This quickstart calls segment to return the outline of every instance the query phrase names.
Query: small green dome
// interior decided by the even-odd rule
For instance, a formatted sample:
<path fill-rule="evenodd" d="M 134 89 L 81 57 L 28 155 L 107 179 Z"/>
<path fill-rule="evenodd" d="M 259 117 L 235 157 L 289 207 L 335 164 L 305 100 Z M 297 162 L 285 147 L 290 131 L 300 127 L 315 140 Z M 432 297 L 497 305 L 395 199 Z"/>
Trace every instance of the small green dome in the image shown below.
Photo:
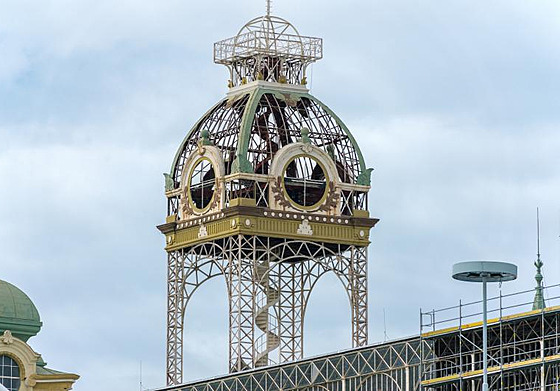
<path fill-rule="evenodd" d="M 0 280 L 0 334 L 9 329 L 13 335 L 21 340 L 26 341 L 31 337 L 36 335 L 39 331 L 42 325 L 38 311 L 34 304 L 25 293 L 15 286 L 5 281 Z"/>

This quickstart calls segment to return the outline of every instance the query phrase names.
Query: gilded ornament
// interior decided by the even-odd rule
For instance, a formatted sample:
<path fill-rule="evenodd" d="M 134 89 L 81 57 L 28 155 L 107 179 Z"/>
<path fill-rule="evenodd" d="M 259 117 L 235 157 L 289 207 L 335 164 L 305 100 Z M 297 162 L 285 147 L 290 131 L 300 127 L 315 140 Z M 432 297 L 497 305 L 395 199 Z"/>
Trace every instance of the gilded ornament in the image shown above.
<path fill-rule="evenodd" d="M 325 201 L 318 209 L 318 210 L 323 211 L 328 211 L 337 207 L 339 202 L 340 196 L 340 195 L 336 190 L 336 189 L 335 185 L 333 181 L 329 181 L 328 186 L 328 193 L 326 197 Z"/>

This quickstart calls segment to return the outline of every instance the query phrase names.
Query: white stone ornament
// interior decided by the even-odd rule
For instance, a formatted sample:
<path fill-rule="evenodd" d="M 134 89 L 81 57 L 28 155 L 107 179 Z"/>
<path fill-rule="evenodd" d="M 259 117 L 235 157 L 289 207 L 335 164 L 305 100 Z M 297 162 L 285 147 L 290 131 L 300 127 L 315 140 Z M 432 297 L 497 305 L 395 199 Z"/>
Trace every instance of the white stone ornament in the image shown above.
<path fill-rule="evenodd" d="M 14 340 L 14 338 L 10 330 L 5 330 L 3 334 L 0 338 L 0 341 L 5 344 L 8 345 L 13 344 Z"/>
<path fill-rule="evenodd" d="M 308 144 L 304 144 L 302 145 L 301 146 L 301 150 L 305 153 L 310 155 L 313 150 L 313 146 Z"/>
<path fill-rule="evenodd" d="M 198 238 L 200 238 L 207 237 L 208 235 L 207 229 L 205 225 L 201 223 L 198 234 Z"/>
<path fill-rule="evenodd" d="M 297 233 L 301 235 L 306 235 L 310 236 L 313 235 L 313 231 L 307 219 L 304 219 L 298 228 Z"/>

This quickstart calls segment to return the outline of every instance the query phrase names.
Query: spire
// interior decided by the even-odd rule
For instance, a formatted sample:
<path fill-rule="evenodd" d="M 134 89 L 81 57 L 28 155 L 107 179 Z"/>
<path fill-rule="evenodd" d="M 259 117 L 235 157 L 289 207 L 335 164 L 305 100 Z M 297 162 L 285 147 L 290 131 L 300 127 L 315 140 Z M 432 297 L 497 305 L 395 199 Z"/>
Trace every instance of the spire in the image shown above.
<path fill-rule="evenodd" d="M 271 11 L 271 0 L 266 0 L 266 13 L 267 17 L 270 17 Z"/>
<path fill-rule="evenodd" d="M 534 264 L 537 270 L 535 277 L 537 284 L 535 288 L 535 296 L 533 304 L 533 310 L 541 310 L 545 308 L 545 304 L 543 292 L 543 283 L 542 285 L 543 276 L 541 270 L 543 263 L 540 258 L 540 229 L 539 210 L 537 207 L 537 259 Z"/>

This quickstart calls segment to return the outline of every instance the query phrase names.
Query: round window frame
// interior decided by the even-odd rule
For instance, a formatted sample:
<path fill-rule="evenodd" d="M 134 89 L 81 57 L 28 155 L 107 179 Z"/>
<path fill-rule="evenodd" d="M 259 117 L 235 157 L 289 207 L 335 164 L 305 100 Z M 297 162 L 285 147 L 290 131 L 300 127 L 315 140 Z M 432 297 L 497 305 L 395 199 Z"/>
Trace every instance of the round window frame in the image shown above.
<path fill-rule="evenodd" d="M 204 213 L 208 211 L 211 207 L 213 203 L 216 196 L 217 188 L 218 180 L 217 182 L 216 170 L 214 162 L 206 156 L 204 156 L 195 160 L 188 172 L 189 173 L 187 182 L 188 190 L 187 194 L 189 206 L 197 213 Z M 209 162 L 214 172 L 214 185 L 215 189 L 213 190 L 212 195 L 207 205 L 203 208 L 198 208 L 195 204 L 192 199 L 191 184 L 192 178 L 194 171 L 201 161 L 205 160 Z"/>
<path fill-rule="evenodd" d="M 321 160 L 314 156 L 307 154 L 298 154 L 291 157 L 284 166 L 282 170 L 282 190 L 286 199 L 288 200 L 293 207 L 303 210 L 307 211 L 311 211 L 315 210 L 324 203 L 328 195 L 328 187 L 330 182 L 330 178 L 324 164 Z M 298 203 L 290 197 L 287 191 L 285 183 L 286 175 L 286 171 L 288 167 L 291 163 L 297 159 L 302 157 L 311 159 L 315 161 L 321 168 L 323 172 L 325 179 L 325 189 L 319 201 L 314 204 L 309 206 L 305 206 Z"/>
<path fill-rule="evenodd" d="M 18 367 L 19 371 L 19 376 L 20 384 L 18 388 L 19 390 L 23 384 L 26 377 L 25 365 L 24 364 L 22 360 L 17 356 L 10 352 L 2 351 L 1 350 L 0 355 L 1 356 L 5 356 L 9 358 L 14 362 L 15 362 Z"/>

